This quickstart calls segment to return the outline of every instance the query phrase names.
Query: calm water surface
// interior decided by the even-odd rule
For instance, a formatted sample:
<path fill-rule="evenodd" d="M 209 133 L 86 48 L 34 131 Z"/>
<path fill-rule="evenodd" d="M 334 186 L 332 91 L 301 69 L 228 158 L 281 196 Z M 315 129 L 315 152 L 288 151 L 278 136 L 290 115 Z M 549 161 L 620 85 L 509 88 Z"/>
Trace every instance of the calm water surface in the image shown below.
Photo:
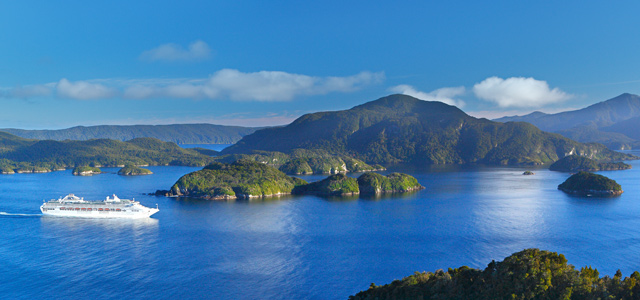
<path fill-rule="evenodd" d="M 533 247 L 562 252 L 575 267 L 590 265 L 611 276 L 619 268 L 626 277 L 640 265 L 640 162 L 632 161 L 633 170 L 600 172 L 621 184 L 625 192 L 621 197 L 604 199 L 570 197 L 555 189 L 569 174 L 536 169 L 533 176 L 521 176 L 525 168 L 485 167 L 450 167 L 405 171 L 415 176 L 427 189 L 410 195 L 373 198 L 327 199 L 312 196 L 283 198 L 266 201 L 217 202 L 176 200 L 145 195 L 158 189 L 168 189 L 180 176 L 200 168 L 180 167 L 149 167 L 154 175 L 135 177 L 117 176 L 117 168 L 103 168 L 108 173 L 89 177 L 72 176 L 70 170 L 43 174 L 20 174 L 0 176 L 0 267 L 0 296 L 9 299 L 95 299 L 149 298 L 224 299 L 343 299 L 368 287 L 371 282 L 383 284 L 418 271 L 462 266 L 483 268 L 493 259 L 500 260 L 514 252 Z M 102 220 L 41 217 L 38 208 L 44 199 L 57 198 L 72 192 L 87 199 L 101 199 L 114 193 L 123 198 L 134 198 L 147 206 L 159 205 L 161 211 L 148 220 Z M 324 176 L 306 176 L 306 180 L 316 180 Z"/>

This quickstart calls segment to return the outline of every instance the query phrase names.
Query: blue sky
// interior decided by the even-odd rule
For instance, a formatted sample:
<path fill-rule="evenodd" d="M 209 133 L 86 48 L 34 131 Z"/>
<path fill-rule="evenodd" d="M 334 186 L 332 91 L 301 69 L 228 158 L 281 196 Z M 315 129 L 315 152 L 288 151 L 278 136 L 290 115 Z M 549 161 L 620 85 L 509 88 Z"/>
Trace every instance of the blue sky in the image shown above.
<path fill-rule="evenodd" d="M 628 92 L 640 95 L 640 19 L 636 15 L 640 5 L 632 1 L 506 1 L 502 2 L 454 1 L 435 3 L 428 1 L 321 1 L 157 1 L 153 3 L 130 1 L 5 1 L 0 8 L 0 97 L 4 107 L 0 112 L 0 127 L 55 129 L 79 125 L 126 124 L 212 123 L 251 126 L 286 124 L 304 113 L 345 109 L 394 93 L 405 93 L 427 100 L 441 101 L 456 105 L 471 115 L 487 117 L 528 113 L 537 110 L 549 112 L 580 108 Z"/>

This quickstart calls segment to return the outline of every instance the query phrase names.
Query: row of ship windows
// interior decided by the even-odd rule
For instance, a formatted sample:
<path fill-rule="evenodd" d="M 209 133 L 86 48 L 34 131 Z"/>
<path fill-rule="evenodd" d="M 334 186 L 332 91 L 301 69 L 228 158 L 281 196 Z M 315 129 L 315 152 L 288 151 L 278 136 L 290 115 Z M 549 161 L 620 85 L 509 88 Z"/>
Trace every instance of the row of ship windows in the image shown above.
<path fill-rule="evenodd" d="M 91 211 L 95 209 L 89 208 L 70 208 L 60 207 L 59 209 L 62 211 L 66 211 L 64 210 L 71 211 Z M 126 211 L 127 210 L 122 210 L 118 208 L 116 209 L 103 208 L 99 208 L 94 210 L 101 211 L 114 211 L 118 212 L 122 211 Z"/>

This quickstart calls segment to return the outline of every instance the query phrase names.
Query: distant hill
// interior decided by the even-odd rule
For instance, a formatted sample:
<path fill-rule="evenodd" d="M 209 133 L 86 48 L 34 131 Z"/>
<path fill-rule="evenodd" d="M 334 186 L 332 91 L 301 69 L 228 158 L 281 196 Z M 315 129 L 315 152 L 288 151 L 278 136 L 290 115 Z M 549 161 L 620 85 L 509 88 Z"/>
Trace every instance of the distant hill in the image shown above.
<path fill-rule="evenodd" d="M 590 106 L 582 109 L 552 114 L 537 112 L 522 116 L 514 116 L 499 118 L 493 121 L 508 122 L 514 121 L 531 123 L 542 130 L 557 133 L 580 142 L 595 142 L 602 143 L 613 149 L 628 149 L 640 140 L 640 136 L 634 124 L 640 124 L 640 119 L 636 121 L 628 121 L 640 117 L 640 96 L 626 93 L 616 97 Z"/>
<path fill-rule="evenodd" d="M 43 140 L 75 140 L 108 139 L 124 141 L 142 137 L 149 137 L 168 142 L 173 142 L 179 144 L 233 144 L 239 140 L 244 136 L 252 133 L 259 128 L 205 124 L 175 124 L 171 125 L 119 125 L 79 126 L 66 129 L 54 130 L 26 130 L 9 128 L 0 130 L 23 138 Z"/>
<path fill-rule="evenodd" d="M 0 173 L 46 172 L 61 169 L 82 166 L 116 166 L 129 164 L 136 165 L 172 165 L 203 166 L 213 161 L 212 157 L 204 155 L 190 149 L 184 149 L 173 143 L 165 142 L 152 138 L 137 138 L 126 142 L 104 139 L 96 139 L 85 141 L 62 141 L 25 139 L 0 131 Z"/>
<path fill-rule="evenodd" d="M 259 130 L 245 137 L 234 145 L 223 150 L 221 154 L 250 153 L 255 150 L 274 151 L 290 153 L 296 149 L 321 149 L 335 155 L 346 155 L 371 163 L 455 164 L 466 163 L 511 164 L 539 164 L 550 163 L 566 155 L 579 154 L 595 159 L 627 159 L 632 157 L 606 149 L 601 144 L 582 144 L 556 134 L 544 132 L 529 123 L 519 122 L 502 123 L 471 117 L 456 107 L 439 102 L 424 101 L 405 95 L 391 95 L 344 111 L 322 112 L 304 115 L 287 126 Z"/>

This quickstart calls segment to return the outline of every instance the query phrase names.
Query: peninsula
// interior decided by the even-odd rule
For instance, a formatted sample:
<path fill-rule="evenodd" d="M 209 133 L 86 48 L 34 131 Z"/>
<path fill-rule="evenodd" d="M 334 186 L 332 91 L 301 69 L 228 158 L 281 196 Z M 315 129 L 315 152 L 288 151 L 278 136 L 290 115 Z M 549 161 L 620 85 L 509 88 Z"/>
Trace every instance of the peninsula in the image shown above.
<path fill-rule="evenodd" d="M 622 170 L 631 169 L 631 165 L 621 162 L 613 163 L 615 162 L 599 162 L 595 160 L 582 156 L 576 155 L 569 155 L 557 161 L 550 165 L 549 169 L 553 171 L 573 172 L 586 171 L 593 172 L 593 171 L 616 170 Z"/>

